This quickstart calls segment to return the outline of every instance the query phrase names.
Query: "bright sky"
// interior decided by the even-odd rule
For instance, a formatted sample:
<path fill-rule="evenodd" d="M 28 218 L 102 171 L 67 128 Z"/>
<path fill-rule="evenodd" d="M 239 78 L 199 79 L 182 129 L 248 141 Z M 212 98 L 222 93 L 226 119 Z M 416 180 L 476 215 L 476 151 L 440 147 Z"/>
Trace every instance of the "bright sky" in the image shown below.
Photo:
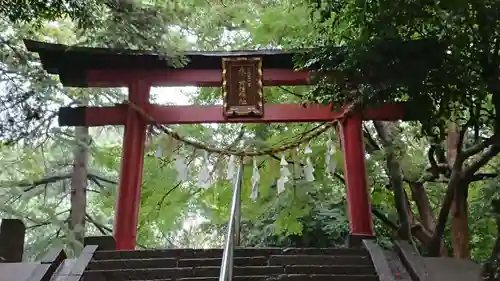
<path fill-rule="evenodd" d="M 190 103 L 190 96 L 197 91 L 197 87 L 156 87 L 151 89 L 151 95 L 158 103 L 163 104 L 189 105 Z"/>

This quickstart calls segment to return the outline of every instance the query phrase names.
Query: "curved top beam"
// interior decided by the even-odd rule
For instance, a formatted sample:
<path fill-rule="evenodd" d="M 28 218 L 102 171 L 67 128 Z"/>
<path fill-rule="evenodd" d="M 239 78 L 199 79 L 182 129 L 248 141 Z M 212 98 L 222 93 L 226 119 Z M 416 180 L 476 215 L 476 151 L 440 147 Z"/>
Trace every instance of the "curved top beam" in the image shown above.
<path fill-rule="evenodd" d="M 308 83 L 308 70 L 295 71 L 294 57 L 299 54 L 306 55 L 327 50 L 328 56 L 318 55 L 320 57 L 326 57 L 326 61 L 321 61 L 330 69 L 335 69 L 342 60 L 344 49 L 340 47 L 330 47 L 322 49 L 308 49 L 288 51 L 280 50 L 232 51 L 212 51 L 208 52 L 202 51 L 181 52 L 176 54 L 186 59 L 186 63 L 181 67 L 174 68 L 172 64 L 173 58 L 146 51 L 136 50 L 71 46 L 28 40 L 23 41 L 29 51 L 38 53 L 43 67 L 48 73 L 59 75 L 62 85 L 76 87 L 113 87 L 122 86 L 131 80 L 143 79 L 149 79 L 152 85 L 181 86 L 219 86 L 221 82 L 222 58 L 240 56 L 253 57 L 257 56 L 262 58 L 262 67 L 264 74 L 264 84 L 273 86 L 280 85 L 303 85 Z M 372 48 L 368 48 L 360 61 L 360 73 L 352 74 L 355 82 L 362 80 L 369 83 L 380 83 L 380 81 L 390 81 L 403 84 L 409 77 L 423 76 L 429 69 L 438 67 L 444 54 L 442 44 L 431 39 L 410 41 L 400 41 L 396 40 L 374 43 Z M 318 68 L 313 65 L 309 69 Z M 332 60 L 331 54 L 336 54 Z"/>

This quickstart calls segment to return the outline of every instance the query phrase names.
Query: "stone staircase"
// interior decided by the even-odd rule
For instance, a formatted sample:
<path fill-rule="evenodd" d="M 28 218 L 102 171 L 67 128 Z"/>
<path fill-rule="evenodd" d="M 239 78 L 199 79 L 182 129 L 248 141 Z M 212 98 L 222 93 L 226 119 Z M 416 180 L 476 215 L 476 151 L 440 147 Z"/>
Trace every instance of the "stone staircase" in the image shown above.
<path fill-rule="evenodd" d="M 380 281 L 369 251 L 365 248 L 352 249 L 348 248 L 324 248 L 290 248 L 286 249 L 274 248 L 246 248 L 234 250 L 234 259 L 233 280 L 243 281 L 276 280 L 304 281 L 309 280 L 356 281 Z M 84 268 L 81 280 L 88 281 L 104 281 L 159 280 L 200 281 L 217 281 L 219 277 L 222 253 L 222 249 L 169 249 L 167 250 L 120 251 L 95 251 Z M 82 262 L 75 261 L 73 267 Z"/>
<path fill-rule="evenodd" d="M 24 235 L 24 224 L 10 220 L 3 220 L 0 229 L 0 281 L 154 281 L 218 281 L 223 251 L 219 249 L 178 249 L 131 251 L 116 251 L 114 239 L 108 236 L 90 237 L 85 238 L 86 247 L 77 258 L 68 259 L 64 250 L 59 247 L 54 248 L 37 262 L 22 262 Z M 396 281 L 481 280 L 481 269 L 479 265 L 450 258 L 431 258 L 423 257 L 406 241 L 394 241 L 394 250 L 388 255 L 372 240 L 363 240 L 359 248 L 235 248 L 234 257 L 233 280 L 238 281 L 279 280 L 288 281 Z"/>
<path fill-rule="evenodd" d="M 51 249 L 40 260 L 33 262 L 22 262 L 24 227 L 21 221 L 3 220 L 0 235 L 0 251 L 2 258 L 0 262 L 0 281 L 147 281 L 218 281 L 223 253 L 222 249 L 171 249 L 161 250 L 115 251 L 115 240 L 109 236 L 86 237 L 84 249 L 78 257 L 68 258 L 64 250 L 59 246 Z M 395 281 L 383 250 L 374 241 L 364 240 L 360 248 L 238 248 L 234 250 L 233 280 L 240 281 L 276 280 L 291 281 L 327 280 L 338 281 Z M 406 262 L 409 266 L 414 263 Z"/>

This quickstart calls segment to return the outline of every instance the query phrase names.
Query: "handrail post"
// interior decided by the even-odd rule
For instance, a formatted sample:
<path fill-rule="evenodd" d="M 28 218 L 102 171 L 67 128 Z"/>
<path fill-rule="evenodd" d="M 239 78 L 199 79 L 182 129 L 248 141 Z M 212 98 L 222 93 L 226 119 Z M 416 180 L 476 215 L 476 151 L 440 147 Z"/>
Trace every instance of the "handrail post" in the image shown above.
<path fill-rule="evenodd" d="M 236 179 L 233 180 L 233 194 L 231 204 L 231 210 L 228 225 L 225 247 L 224 247 L 220 274 L 219 281 L 231 281 L 232 279 L 234 254 L 234 250 L 235 244 L 239 244 L 240 221 L 241 195 L 241 189 L 243 173 L 243 158 L 240 164 L 237 174 Z M 236 239 L 238 242 L 234 243 Z"/>
<path fill-rule="evenodd" d="M 242 187 L 243 167 L 243 158 L 241 158 L 241 162 L 240 166 L 239 171 L 240 176 L 237 177 L 234 185 L 233 192 L 235 193 L 236 199 L 236 204 L 237 204 L 234 216 L 235 216 L 234 233 L 234 246 L 238 247 L 240 246 L 241 228 L 241 191 Z"/>

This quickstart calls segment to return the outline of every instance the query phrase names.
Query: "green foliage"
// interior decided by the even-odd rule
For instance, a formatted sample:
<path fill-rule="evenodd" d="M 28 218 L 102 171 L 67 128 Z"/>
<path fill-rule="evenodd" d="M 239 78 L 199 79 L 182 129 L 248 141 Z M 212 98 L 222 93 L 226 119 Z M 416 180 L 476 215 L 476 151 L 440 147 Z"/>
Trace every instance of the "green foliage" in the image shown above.
<path fill-rule="evenodd" d="M 495 118 L 491 114 L 491 100 L 498 95 L 492 79 L 497 76 L 499 50 L 495 44 L 496 35 L 500 29 L 495 19 L 498 15 L 499 8 L 497 1 L 463 1 L 459 3 L 448 1 L 417 3 L 413 1 L 341 1 L 334 0 L 323 1 L 311 0 L 312 17 L 322 31 L 321 38 L 326 47 L 307 63 L 318 65 L 324 70 L 332 70 L 341 71 L 344 76 L 322 81 L 310 98 L 321 102 L 340 101 L 350 101 L 361 98 L 366 105 L 371 105 L 391 101 L 405 101 L 412 102 L 419 112 L 415 113 L 422 121 L 424 130 L 427 134 L 436 135 L 434 128 L 442 129 L 448 121 L 475 124 L 479 127 L 491 125 Z M 336 83 L 335 90 L 331 91 L 332 83 Z M 352 94 L 354 84 L 357 90 L 356 94 Z"/>
<path fill-rule="evenodd" d="M 19 1 L 14 0 L 10 1 L 3 1 L 0 5 L 0 15 L 7 18 L 13 22 L 27 22 L 41 24 L 46 20 L 57 20 L 67 16 L 72 19 L 83 23 L 87 23 L 86 20 L 93 17 L 93 12 L 100 7 L 105 6 L 106 1 L 91 1 L 69 0 L 45 1 L 36 0 L 34 1 Z"/>
<path fill-rule="evenodd" d="M 311 93 L 307 87 L 274 87 L 265 89 L 266 103 L 300 103 L 310 99 L 321 102 L 344 101 L 359 97 L 351 93 L 353 83 L 362 86 L 360 92 L 366 105 L 400 100 L 417 102 L 415 108 L 427 117 L 423 128 L 442 127 L 448 119 L 463 122 L 473 118 L 483 134 L 492 123 L 489 116 L 494 107 L 492 94 L 484 75 L 481 41 L 495 43 L 497 30 L 480 20 L 479 14 L 494 16 L 494 3 L 475 1 L 465 5 L 463 0 L 447 7 L 448 1 L 418 5 L 411 1 L 322 1 L 320 5 L 291 0 L 281 1 L 235 1 L 230 5 L 208 1 L 181 1 L 171 5 L 163 1 L 138 1 L 134 7 L 121 7 L 105 2 L 52 1 L 53 5 L 41 3 L 8 10 L 0 9 L 0 15 L 8 15 L 9 20 L 0 20 L 0 69 L 1 85 L 0 144 L 1 184 L 1 216 L 23 218 L 29 228 L 26 258 L 38 257 L 56 242 L 77 248 L 67 226 L 69 202 L 68 178 L 37 185 L 33 183 L 58 175 L 70 173 L 75 142 L 73 128 L 50 129 L 56 124 L 52 114 L 57 107 L 85 101 L 93 105 L 113 104 L 124 99 L 124 92 L 118 89 L 62 89 L 55 77 L 50 77 L 40 69 L 37 58 L 24 49 L 21 39 L 26 38 L 80 45 L 146 49 L 170 56 L 178 50 L 191 49 L 219 50 L 230 49 L 325 47 L 307 62 L 329 70 L 340 70 L 348 74 L 350 84 L 336 83 L 344 77 L 323 81 Z M 223 244 L 233 186 L 224 178 L 228 159 L 210 155 L 214 182 L 207 190 L 197 186 L 197 175 L 201 167 L 202 151 L 181 146 L 164 136 L 150 136 L 144 166 L 138 233 L 139 247 L 219 247 Z M 250 200 L 251 165 L 245 168 L 242 196 L 243 244 L 250 246 L 292 246 L 329 247 L 343 244 L 349 231 L 343 177 L 343 153 L 336 153 L 337 175 L 327 176 L 324 158 L 327 134 L 310 142 L 316 180 L 309 184 L 297 175 L 282 194 L 277 194 L 276 180 L 279 176 L 279 155 L 257 157 L 261 177 L 258 201 Z M 91 178 L 88 186 L 87 235 L 108 234 L 112 232 L 121 156 L 121 129 L 91 129 L 89 171 L 101 179 Z M 297 139 L 319 124 L 231 124 L 217 126 L 195 125 L 171 126 L 180 134 L 217 148 L 259 149 L 278 146 Z M 487 259 L 497 236 L 495 220 L 490 207 L 492 198 L 499 198 L 494 178 L 488 181 L 476 181 L 469 190 L 471 243 L 473 258 L 482 261 Z M 385 154 L 373 129 L 367 125 L 366 133 L 372 134 L 374 144 L 367 139 L 367 168 L 372 204 L 392 221 L 398 222 L 386 169 Z M 426 172 L 429 141 L 420 137 L 421 125 L 408 123 L 401 126 L 400 140 L 394 145 L 405 152 L 398 154 L 405 183 L 419 181 Z M 220 89 L 202 88 L 190 97 L 194 104 L 216 104 L 222 101 Z M 433 210 L 439 207 L 445 185 L 438 180 L 426 183 L 426 192 Z M 189 181 L 177 183 L 174 160 L 179 152 L 190 160 Z M 375 218 L 375 227 L 381 244 L 388 246 L 395 230 Z M 303 160 L 303 155 L 286 152 L 288 162 Z M 496 159 L 483 172 L 496 174 L 498 164 Z M 432 46 L 443 44 L 452 52 L 446 55 Z M 425 39 L 414 45 L 401 44 L 401 40 Z M 154 156 L 159 143 L 165 148 L 160 157 Z M 489 41 L 480 33 L 490 29 Z M 30 111 L 40 114 L 40 120 L 31 117 Z M 464 110 L 472 106 L 480 111 Z M 405 185 L 407 193 L 411 195 L 409 186 Z M 492 59 L 487 65 L 497 64 Z"/>

